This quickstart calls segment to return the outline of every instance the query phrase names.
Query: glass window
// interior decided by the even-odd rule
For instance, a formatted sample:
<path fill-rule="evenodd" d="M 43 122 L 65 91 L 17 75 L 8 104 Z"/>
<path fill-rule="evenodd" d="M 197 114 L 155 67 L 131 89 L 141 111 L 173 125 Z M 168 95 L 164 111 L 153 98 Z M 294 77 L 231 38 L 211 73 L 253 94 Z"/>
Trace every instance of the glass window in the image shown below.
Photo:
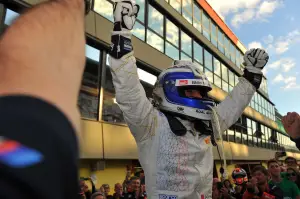
<path fill-rule="evenodd" d="M 98 116 L 99 104 L 99 81 L 98 74 L 100 66 L 99 62 L 100 58 L 100 51 L 90 46 L 86 45 L 86 65 L 83 76 L 79 95 L 78 100 L 78 104 L 80 111 L 82 117 L 90 119 L 97 120 Z"/>
<path fill-rule="evenodd" d="M 235 61 L 235 46 L 230 42 L 229 46 L 230 44 L 230 57 L 232 62 L 235 63 L 236 59 Z"/>
<path fill-rule="evenodd" d="M 214 83 L 217 87 L 222 88 L 222 86 L 221 82 L 222 82 L 220 77 L 219 77 L 215 75 L 214 76 Z"/>
<path fill-rule="evenodd" d="M 229 85 L 229 91 L 230 93 L 233 89 L 233 86 Z"/>
<path fill-rule="evenodd" d="M 222 80 L 223 80 L 227 82 L 228 82 L 228 71 L 227 67 L 223 64 L 221 64 L 222 70 Z"/>
<path fill-rule="evenodd" d="M 150 5 L 149 6 L 148 22 L 148 26 L 157 33 L 162 36 L 163 36 L 163 15 Z"/>
<path fill-rule="evenodd" d="M 225 53 L 226 57 L 230 59 L 230 54 L 229 41 L 227 37 L 228 36 L 224 36 L 224 43 Z"/>
<path fill-rule="evenodd" d="M 213 82 L 213 73 L 207 70 L 205 70 L 205 74 L 207 78 L 210 82 Z"/>
<path fill-rule="evenodd" d="M 236 51 L 236 62 L 235 62 L 237 67 L 240 68 L 240 54 L 241 54 L 239 50 L 237 48 Z"/>
<path fill-rule="evenodd" d="M 209 41 L 210 39 L 210 21 L 207 15 L 203 12 L 202 13 L 202 20 L 203 30 L 203 34 Z"/>
<path fill-rule="evenodd" d="M 192 58 L 184 53 L 182 51 L 181 54 L 181 60 L 185 60 L 192 61 Z"/>
<path fill-rule="evenodd" d="M 104 0 L 95 0 L 94 3 L 94 11 L 105 17 L 107 19 L 111 21 L 112 23 L 113 21 L 113 7 L 112 3 L 108 2 L 110 1 Z"/>
<path fill-rule="evenodd" d="M 138 18 L 137 16 L 138 20 L 139 20 L 143 23 L 144 23 L 145 13 L 145 7 L 146 3 L 145 5 L 145 0 L 136 0 L 136 2 L 135 0 L 136 4 L 140 6 L 139 12 L 138 14 Z"/>
<path fill-rule="evenodd" d="M 190 56 L 192 56 L 192 40 L 187 34 L 182 31 L 181 32 L 181 45 L 182 51 L 183 51 Z"/>
<path fill-rule="evenodd" d="M 166 42 L 166 49 L 165 54 L 175 60 L 179 60 L 179 52 L 178 48 L 175 47 L 168 42 Z"/>
<path fill-rule="evenodd" d="M 177 11 L 180 13 L 181 11 L 181 1 L 179 0 L 170 0 L 169 4 Z"/>
<path fill-rule="evenodd" d="M 233 72 L 229 70 L 228 73 L 229 71 L 229 84 L 233 86 L 235 85 L 234 82 L 234 78 L 235 80 L 234 75 L 234 73 Z"/>
<path fill-rule="evenodd" d="M 193 21 L 193 26 L 200 32 L 202 32 L 201 21 L 201 10 L 195 2 L 194 5 L 194 14 L 193 12 L 194 16 Z"/>
<path fill-rule="evenodd" d="M 178 43 L 179 37 L 179 28 L 170 21 L 167 18 L 166 23 L 166 39 L 170 42 L 177 47 L 178 47 L 179 41 Z"/>
<path fill-rule="evenodd" d="M 217 30 L 216 26 L 212 21 L 211 26 L 211 41 L 217 48 Z"/>
<path fill-rule="evenodd" d="M 143 25 L 137 21 L 136 20 L 135 26 L 132 30 L 133 35 L 135 35 L 135 36 L 143 41 L 145 41 L 145 29 L 144 25 Z"/>
<path fill-rule="evenodd" d="M 4 22 L 6 25 L 11 25 L 16 18 L 20 16 L 20 14 L 9 9 L 7 9 L 6 12 L 6 14 Z"/>
<path fill-rule="evenodd" d="M 193 13 L 192 8 L 193 8 L 192 1 L 190 0 L 182 0 L 182 14 L 185 19 L 190 23 L 192 24 L 192 18 L 193 14 L 191 13 Z"/>
<path fill-rule="evenodd" d="M 146 30 L 148 31 L 147 34 L 147 43 L 151 45 L 153 47 L 162 52 L 163 52 L 164 42 L 164 40 L 156 34 L 151 31 L 152 30 Z"/>
<path fill-rule="evenodd" d="M 229 90 L 228 83 L 227 83 L 224 81 L 222 81 L 222 88 L 225 92 L 229 92 Z"/>
<path fill-rule="evenodd" d="M 200 71 L 204 72 L 204 70 L 203 65 L 199 64 L 199 63 L 194 61 L 194 64 L 195 62 L 198 69 L 199 67 Z"/>
<path fill-rule="evenodd" d="M 235 85 L 237 85 L 239 81 L 239 79 L 237 75 L 235 75 Z"/>
<path fill-rule="evenodd" d="M 224 43 L 223 38 L 224 40 L 224 36 L 223 31 L 222 33 L 220 29 L 217 30 L 219 30 L 218 33 L 218 48 L 223 54 L 224 52 Z"/>
<path fill-rule="evenodd" d="M 204 55 L 205 63 L 204 64 L 207 69 L 211 71 L 213 71 L 212 56 L 208 51 L 204 50 Z"/>
<path fill-rule="evenodd" d="M 221 65 L 220 61 L 216 58 L 215 57 L 213 58 L 214 62 L 214 73 L 220 77 L 221 77 Z"/>
<path fill-rule="evenodd" d="M 199 63 L 203 64 L 203 47 L 196 42 L 194 40 L 194 59 L 198 61 Z"/>

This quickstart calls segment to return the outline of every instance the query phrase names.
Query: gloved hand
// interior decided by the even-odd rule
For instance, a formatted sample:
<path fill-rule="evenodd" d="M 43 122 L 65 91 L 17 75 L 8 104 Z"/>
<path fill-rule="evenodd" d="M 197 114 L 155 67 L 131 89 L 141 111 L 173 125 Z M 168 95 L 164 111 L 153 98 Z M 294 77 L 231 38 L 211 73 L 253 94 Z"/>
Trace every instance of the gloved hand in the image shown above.
<path fill-rule="evenodd" d="M 132 0 L 119 0 L 121 1 L 116 1 L 115 0 L 113 12 L 114 10 L 114 28 L 112 33 L 110 55 L 115 58 L 119 59 L 133 50 L 131 40 L 131 35 L 130 31 L 133 27 L 135 23 L 139 10 L 140 7 L 132 2 Z"/>
<path fill-rule="evenodd" d="M 244 70 L 244 74 L 243 76 L 257 89 L 258 89 L 261 83 L 262 79 L 262 70 L 267 63 L 269 59 L 269 56 L 267 52 L 265 52 L 265 50 L 257 48 L 258 49 L 251 49 L 245 53 L 244 58 L 244 65 L 246 66 Z"/>

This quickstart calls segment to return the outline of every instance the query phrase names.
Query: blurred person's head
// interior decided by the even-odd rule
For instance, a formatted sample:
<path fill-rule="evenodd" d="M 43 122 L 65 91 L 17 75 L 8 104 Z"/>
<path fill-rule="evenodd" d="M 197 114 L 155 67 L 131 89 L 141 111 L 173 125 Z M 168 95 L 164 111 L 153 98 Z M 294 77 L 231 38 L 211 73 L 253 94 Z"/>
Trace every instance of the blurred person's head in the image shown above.
<path fill-rule="evenodd" d="M 272 160 L 269 160 L 267 164 L 268 166 L 268 170 L 271 177 L 271 178 L 274 177 L 280 177 L 281 169 L 278 162 L 274 159 L 270 159 Z"/>
<path fill-rule="evenodd" d="M 118 183 L 116 183 L 114 188 L 115 194 L 120 195 L 124 194 L 123 193 L 123 188 L 122 184 Z"/>
<path fill-rule="evenodd" d="M 293 182 L 296 182 L 298 177 L 297 172 L 294 168 L 288 168 L 287 171 L 286 175 L 289 180 Z"/>
<path fill-rule="evenodd" d="M 103 184 L 102 187 L 104 188 L 104 192 L 106 196 L 109 194 L 110 190 L 110 186 L 107 184 Z"/>
<path fill-rule="evenodd" d="M 146 177 L 145 176 L 144 171 L 141 171 L 140 174 L 140 178 Z"/>
<path fill-rule="evenodd" d="M 232 178 L 235 184 L 238 185 L 242 185 L 247 183 L 248 182 L 248 178 L 247 174 L 245 170 L 241 168 L 235 168 L 232 173 Z"/>
<path fill-rule="evenodd" d="M 90 199 L 106 199 L 105 194 L 101 192 L 96 192 L 93 194 L 92 195 Z"/>
<path fill-rule="evenodd" d="M 231 182 L 227 179 L 226 180 L 225 179 L 223 183 L 224 185 L 227 189 L 233 188 L 232 187 L 232 186 Z"/>
<path fill-rule="evenodd" d="M 286 158 L 284 162 L 285 162 L 286 166 L 290 168 L 298 169 L 297 160 L 294 158 L 289 156 L 289 157 Z"/>
<path fill-rule="evenodd" d="M 104 193 L 105 191 L 104 186 L 103 188 L 103 184 L 99 189 L 99 193 L 100 192 Z"/>
<path fill-rule="evenodd" d="M 259 185 L 263 185 L 267 183 L 268 181 L 268 177 L 269 175 L 267 170 L 264 166 L 258 165 L 259 166 L 255 166 L 252 171 L 252 177 L 255 177 L 257 180 L 257 184 Z"/>
<path fill-rule="evenodd" d="M 133 192 L 138 191 L 139 191 L 140 187 L 140 184 L 141 182 L 139 177 L 133 176 L 132 178 L 131 176 L 130 183 L 132 191 L 135 191 Z"/>

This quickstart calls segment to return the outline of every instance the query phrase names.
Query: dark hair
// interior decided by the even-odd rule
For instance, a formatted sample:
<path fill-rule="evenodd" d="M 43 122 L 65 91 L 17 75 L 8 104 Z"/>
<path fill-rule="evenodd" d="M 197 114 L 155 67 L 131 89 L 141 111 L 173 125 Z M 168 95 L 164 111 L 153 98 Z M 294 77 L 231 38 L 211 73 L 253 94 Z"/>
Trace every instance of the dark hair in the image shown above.
<path fill-rule="evenodd" d="M 234 188 L 233 187 L 230 181 L 230 180 L 227 179 L 223 181 L 224 186 L 225 186 L 225 182 L 227 182 L 228 181 L 230 185 L 230 188 Z"/>
<path fill-rule="evenodd" d="M 261 165 L 258 165 L 254 167 L 252 171 L 252 173 L 254 173 L 258 171 L 262 172 L 265 176 L 268 176 L 268 172 L 266 168 L 265 167 Z M 274 162 L 269 162 L 268 160 L 268 167 L 269 165 L 270 164 Z"/>
<path fill-rule="evenodd" d="M 274 159 L 270 159 L 269 161 L 268 159 L 267 165 L 269 169 L 270 164 L 273 163 L 277 163 L 279 165 L 278 161 Z"/>
<path fill-rule="evenodd" d="M 131 180 L 129 181 L 140 180 L 140 178 L 136 176 L 134 176 L 129 179 Z"/>
<path fill-rule="evenodd" d="M 105 197 L 103 198 L 106 198 L 105 194 L 101 192 L 94 192 L 96 193 L 92 194 L 91 199 L 93 199 L 100 195 L 103 196 Z"/>
<path fill-rule="evenodd" d="M 297 162 L 297 160 L 293 157 L 289 156 L 285 158 L 284 162 L 286 163 L 286 161 L 290 159 L 291 160 L 293 160 L 296 164 Z"/>

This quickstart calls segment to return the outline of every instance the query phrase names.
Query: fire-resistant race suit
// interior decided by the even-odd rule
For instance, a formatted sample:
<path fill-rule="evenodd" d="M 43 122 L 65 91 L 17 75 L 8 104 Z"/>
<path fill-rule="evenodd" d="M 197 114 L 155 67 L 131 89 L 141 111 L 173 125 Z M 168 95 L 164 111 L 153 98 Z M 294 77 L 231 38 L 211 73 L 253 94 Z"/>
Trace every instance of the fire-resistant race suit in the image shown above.
<path fill-rule="evenodd" d="M 110 63 L 117 103 L 123 112 L 126 121 L 136 141 L 139 153 L 139 160 L 145 172 L 146 186 L 146 190 L 149 198 L 154 199 L 188 199 L 211 198 L 212 192 L 213 166 L 213 156 L 212 145 L 210 139 L 211 135 L 205 135 L 201 132 L 197 132 L 192 121 L 180 117 L 176 117 L 186 129 L 188 133 L 181 136 L 175 135 L 172 131 L 172 121 L 166 117 L 165 112 L 162 112 L 151 103 L 147 98 L 143 87 L 140 82 L 137 71 L 136 60 L 133 54 L 129 32 L 132 28 L 139 9 L 140 8 L 129 1 L 122 1 L 114 4 L 114 10 L 115 26 L 112 35 L 111 56 Z M 214 118 L 211 114 L 207 117 L 211 117 L 214 131 L 223 132 L 238 120 L 246 106 L 248 105 L 256 89 L 245 77 L 240 77 L 238 83 L 228 95 L 218 106 L 214 108 Z"/>

